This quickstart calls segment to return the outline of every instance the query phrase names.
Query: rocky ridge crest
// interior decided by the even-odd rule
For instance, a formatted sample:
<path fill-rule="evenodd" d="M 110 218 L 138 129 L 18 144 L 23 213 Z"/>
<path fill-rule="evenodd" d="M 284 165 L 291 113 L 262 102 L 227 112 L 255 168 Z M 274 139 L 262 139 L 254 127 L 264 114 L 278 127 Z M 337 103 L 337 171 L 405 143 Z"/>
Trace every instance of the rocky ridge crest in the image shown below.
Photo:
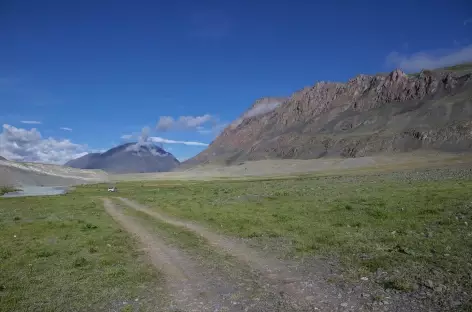
<path fill-rule="evenodd" d="M 344 83 L 322 81 L 296 92 L 287 98 L 261 98 L 235 122 L 226 128 L 207 149 L 184 164 L 191 165 L 213 162 L 229 164 L 246 160 L 254 160 L 270 158 L 318 158 L 328 156 L 355 157 L 383 152 L 404 152 L 419 149 L 434 149 L 448 151 L 467 151 L 472 149 L 472 65 L 466 64 L 467 71 L 441 70 L 424 70 L 418 74 L 408 75 L 397 69 L 388 74 L 370 75 L 359 75 Z M 277 103 L 261 114 L 251 115 L 250 112 L 261 103 Z"/>

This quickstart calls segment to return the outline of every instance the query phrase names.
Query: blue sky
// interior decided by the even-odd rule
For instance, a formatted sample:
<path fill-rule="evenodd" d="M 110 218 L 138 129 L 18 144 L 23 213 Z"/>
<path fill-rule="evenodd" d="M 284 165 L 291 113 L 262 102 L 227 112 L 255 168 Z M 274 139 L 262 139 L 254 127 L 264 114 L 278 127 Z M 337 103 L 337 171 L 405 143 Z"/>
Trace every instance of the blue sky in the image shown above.
<path fill-rule="evenodd" d="M 144 127 L 149 127 L 150 136 L 161 138 L 165 148 L 181 159 L 193 156 L 213 140 L 219 129 L 237 118 L 258 98 L 265 96 L 286 96 L 297 90 L 321 80 L 344 81 L 360 73 L 372 74 L 400 67 L 407 71 L 416 71 L 424 66 L 435 67 L 458 61 L 472 60 L 472 3 L 468 1 L 264 1 L 235 0 L 205 1 L 47 1 L 22 1 L 0 0 L 0 123 L 4 124 L 0 154 L 17 159 L 58 162 L 88 151 L 106 149 L 125 141 L 122 137 L 140 133 Z"/>

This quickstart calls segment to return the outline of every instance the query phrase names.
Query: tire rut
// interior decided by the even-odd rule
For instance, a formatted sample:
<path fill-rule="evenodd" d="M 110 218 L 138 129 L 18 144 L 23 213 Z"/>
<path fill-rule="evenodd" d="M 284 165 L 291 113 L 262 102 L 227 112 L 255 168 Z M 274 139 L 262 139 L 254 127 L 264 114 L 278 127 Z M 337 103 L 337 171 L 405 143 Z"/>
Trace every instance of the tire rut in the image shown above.
<path fill-rule="evenodd" d="M 125 215 L 109 198 L 103 198 L 104 207 L 107 213 L 125 230 L 136 237 L 149 257 L 152 264 L 160 271 L 165 274 L 167 290 L 172 299 L 166 311 L 179 312 L 199 311 L 203 312 L 242 311 L 260 312 L 265 311 L 301 311 L 296 307 L 290 306 L 280 295 L 264 288 L 254 287 L 254 281 L 244 273 L 232 278 L 225 274 L 208 268 L 201 264 L 194 261 L 184 252 L 167 244 L 153 233 L 149 231 L 135 218 Z"/>
<path fill-rule="evenodd" d="M 124 215 L 113 203 L 110 199 L 103 199 L 106 212 L 128 232 L 137 237 L 155 267 L 166 275 L 168 291 L 173 298 L 173 302 L 169 305 L 169 311 L 219 311 L 227 307 L 231 307 L 229 300 L 224 300 L 225 292 L 230 294 L 236 290 L 226 287 L 219 289 L 219 294 L 211 287 L 205 283 L 206 279 L 201 276 L 199 271 L 195 264 L 188 260 L 179 250 L 169 247 L 154 235 L 146 230 L 136 221 L 132 218 Z M 235 309 L 227 309 L 227 311 L 232 311 Z"/>
<path fill-rule="evenodd" d="M 282 295 L 291 306 L 300 307 L 294 311 L 367 311 L 371 309 L 364 306 L 365 300 L 360 299 L 362 290 L 352 291 L 346 296 L 343 290 L 325 281 L 323 276 L 311 274 L 296 263 L 291 265 L 275 258 L 269 257 L 237 240 L 215 233 L 197 224 L 168 217 L 145 206 L 125 198 L 115 197 L 129 207 L 162 221 L 178 227 L 185 228 L 205 238 L 208 244 L 221 250 L 247 265 L 254 271 L 254 277 L 268 291 Z"/>

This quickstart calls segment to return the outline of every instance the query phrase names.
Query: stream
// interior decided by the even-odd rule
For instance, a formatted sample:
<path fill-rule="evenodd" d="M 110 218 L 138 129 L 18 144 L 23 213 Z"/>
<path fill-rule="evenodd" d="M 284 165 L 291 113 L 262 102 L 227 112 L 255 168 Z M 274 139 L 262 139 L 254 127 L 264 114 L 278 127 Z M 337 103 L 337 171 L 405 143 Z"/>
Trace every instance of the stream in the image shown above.
<path fill-rule="evenodd" d="M 68 188 L 66 187 L 52 187 L 32 186 L 22 186 L 20 191 L 17 191 L 4 194 L 2 197 L 16 197 L 35 196 L 39 196 L 58 195 L 66 193 L 66 192 Z"/>

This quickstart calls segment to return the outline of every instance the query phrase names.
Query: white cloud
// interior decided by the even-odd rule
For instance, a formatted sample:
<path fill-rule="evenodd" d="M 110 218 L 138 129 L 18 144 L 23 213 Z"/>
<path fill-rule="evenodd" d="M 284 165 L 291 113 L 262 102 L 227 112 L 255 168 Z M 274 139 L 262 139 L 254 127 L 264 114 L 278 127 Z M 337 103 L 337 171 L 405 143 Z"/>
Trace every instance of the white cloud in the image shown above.
<path fill-rule="evenodd" d="M 202 135 L 211 135 L 215 137 L 219 135 L 227 126 L 229 124 L 225 123 L 218 123 L 210 128 L 200 127 L 197 128 L 197 132 Z"/>
<path fill-rule="evenodd" d="M 213 130 L 211 129 L 207 129 L 201 126 L 199 127 L 197 127 L 197 132 L 203 135 L 209 134 L 213 133 Z"/>
<path fill-rule="evenodd" d="M 141 129 L 141 132 L 136 132 L 129 134 L 125 134 L 120 137 L 123 140 L 127 140 L 125 141 L 132 140 L 136 140 L 139 142 L 144 142 L 148 141 L 149 133 L 151 132 L 151 128 L 146 126 Z"/>
<path fill-rule="evenodd" d="M 248 118 L 256 116 L 267 113 L 276 109 L 281 103 L 280 101 L 276 101 L 272 102 L 260 104 L 253 108 L 245 114 L 245 118 Z"/>
<path fill-rule="evenodd" d="M 140 141 L 127 147 L 125 151 L 131 151 L 135 152 L 139 154 L 141 151 L 141 147 L 147 147 L 147 151 L 148 151 L 155 156 L 158 156 L 165 157 L 169 155 L 165 150 L 158 148 L 156 148 L 152 141 L 147 140 L 145 141 Z"/>
<path fill-rule="evenodd" d="M 121 138 L 125 140 L 129 140 L 133 139 L 137 140 L 137 145 L 156 144 L 160 145 L 165 144 L 181 144 L 191 146 L 208 146 L 208 144 L 200 142 L 192 141 L 185 141 L 168 139 L 160 137 L 149 136 L 150 131 L 151 131 L 149 127 L 144 127 L 140 134 L 132 134 L 122 135 Z M 199 128 L 202 129 L 204 128 Z"/>
<path fill-rule="evenodd" d="M 161 131 L 174 130 L 182 130 L 195 129 L 205 124 L 214 120 L 213 116 L 209 114 L 206 114 L 201 116 L 180 116 L 177 120 L 170 116 L 161 116 L 156 126 L 156 129 Z"/>
<path fill-rule="evenodd" d="M 150 130 L 150 128 L 146 126 L 146 127 L 143 128 L 141 132 L 140 136 L 138 140 L 141 143 L 143 143 L 148 141 Z"/>
<path fill-rule="evenodd" d="M 261 102 L 256 105 L 248 111 L 240 118 L 235 121 L 231 124 L 231 128 L 235 128 L 241 124 L 245 119 L 265 114 L 270 112 L 274 110 L 279 106 L 281 105 L 283 101 L 281 100 L 269 99 L 269 100 Z"/>
<path fill-rule="evenodd" d="M 42 122 L 40 121 L 28 120 L 25 120 L 21 121 L 21 123 L 26 124 L 42 124 Z"/>
<path fill-rule="evenodd" d="M 10 160 L 37 162 L 62 164 L 71 159 L 83 156 L 87 153 L 87 146 L 73 143 L 69 140 L 57 140 L 53 138 L 43 138 L 38 130 L 34 128 L 30 130 L 18 128 L 4 123 L 2 133 L 0 133 L 0 154 Z"/>
<path fill-rule="evenodd" d="M 123 135 L 122 134 L 121 139 L 125 140 L 129 140 L 134 137 L 133 136 L 132 134 L 125 134 L 127 135 Z"/>
<path fill-rule="evenodd" d="M 466 62 L 472 61 L 472 44 L 467 46 L 453 50 L 441 50 L 430 52 L 418 52 L 410 55 L 393 52 L 387 56 L 386 61 L 388 65 L 398 67 L 406 71 L 419 71 L 423 69 L 432 69 L 454 65 Z"/>
<path fill-rule="evenodd" d="M 170 129 L 173 127 L 174 127 L 175 122 L 176 122 L 173 117 L 167 116 L 161 116 L 156 126 L 157 129 L 160 130 L 165 131 Z"/>
<path fill-rule="evenodd" d="M 89 153 L 100 153 L 100 154 L 105 152 L 108 150 L 106 149 L 93 149 L 89 150 Z"/>
<path fill-rule="evenodd" d="M 153 142 L 153 143 L 172 144 L 181 144 L 191 146 L 208 146 L 208 144 L 206 143 L 191 141 L 183 141 L 166 139 L 161 137 L 149 137 L 149 141 Z"/>
<path fill-rule="evenodd" d="M 71 128 L 65 127 L 60 127 L 61 130 L 67 131 L 71 132 L 73 130 Z"/>

